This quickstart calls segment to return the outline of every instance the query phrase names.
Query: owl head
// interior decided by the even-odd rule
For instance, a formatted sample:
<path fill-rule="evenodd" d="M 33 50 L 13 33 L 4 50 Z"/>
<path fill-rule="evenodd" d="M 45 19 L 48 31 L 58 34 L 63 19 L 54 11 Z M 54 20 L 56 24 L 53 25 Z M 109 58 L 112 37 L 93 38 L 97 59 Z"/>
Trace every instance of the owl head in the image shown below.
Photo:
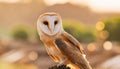
<path fill-rule="evenodd" d="M 47 12 L 49 13 L 45 13 L 39 16 L 37 23 L 37 30 L 39 34 L 40 35 L 44 33 L 45 34 L 51 36 L 55 35 L 61 31 L 62 27 L 62 21 L 60 15 L 56 13 L 52 12 Z"/>

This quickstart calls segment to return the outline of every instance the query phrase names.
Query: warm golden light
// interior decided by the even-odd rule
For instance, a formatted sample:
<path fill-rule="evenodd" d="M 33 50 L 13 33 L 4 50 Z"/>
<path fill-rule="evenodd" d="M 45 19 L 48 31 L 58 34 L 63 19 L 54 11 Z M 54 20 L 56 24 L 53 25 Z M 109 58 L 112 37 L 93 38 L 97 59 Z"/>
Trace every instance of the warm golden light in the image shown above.
<path fill-rule="evenodd" d="M 93 12 L 102 13 L 120 13 L 120 0 L 43 0 L 47 5 L 52 6 L 50 5 L 60 4 L 71 3 L 72 4 L 82 6 L 80 5 L 88 6 Z M 0 2 L 9 3 L 29 3 L 33 1 L 34 0 L 0 0 Z"/>
<path fill-rule="evenodd" d="M 96 28 L 98 31 L 102 31 L 103 30 L 105 26 L 103 22 L 100 21 L 96 23 Z"/>
<path fill-rule="evenodd" d="M 96 49 L 96 47 L 94 43 L 90 43 L 89 45 L 88 43 L 87 49 L 90 51 L 95 51 Z"/>
<path fill-rule="evenodd" d="M 37 59 L 38 57 L 38 56 L 37 52 L 33 51 L 31 52 L 30 52 L 28 56 L 30 60 L 34 60 L 33 61 Z"/>
<path fill-rule="evenodd" d="M 112 13 L 110 12 L 115 13 L 120 13 L 120 0 L 87 0 L 89 1 L 88 4 L 90 7 L 92 11 L 100 13 L 107 13 L 109 12 Z"/>
<path fill-rule="evenodd" d="M 71 3 L 72 4 L 82 6 L 80 5 L 84 6 L 88 6 L 93 12 L 102 13 L 120 13 L 120 0 L 42 0 L 47 4 L 45 5 L 52 6 L 50 5 L 60 4 Z M 33 1 L 34 0 L 0 0 L 0 2 L 9 3 L 29 3 Z"/>
<path fill-rule="evenodd" d="M 61 4 L 67 3 L 69 1 L 67 0 L 44 0 L 44 2 L 48 5 Z"/>
<path fill-rule="evenodd" d="M 72 65 L 70 64 L 66 65 L 72 69 L 77 69 Z"/>
<path fill-rule="evenodd" d="M 120 13 L 120 0 L 44 0 L 44 2 L 48 5 L 61 4 L 69 3 L 81 6 L 82 5 L 87 6 L 93 11 L 99 13 L 110 13 L 108 12 L 113 13 Z"/>
<path fill-rule="evenodd" d="M 107 31 L 102 31 L 99 33 L 99 37 L 102 39 L 106 39 L 109 35 L 109 32 Z"/>
<path fill-rule="evenodd" d="M 29 3 L 33 1 L 31 0 L 0 0 L 0 2 L 7 3 Z"/>
<path fill-rule="evenodd" d="M 86 7 L 87 3 L 87 0 L 44 0 L 45 3 L 50 6 L 56 4 L 61 4 L 70 3 L 76 5 L 85 5 Z"/>
<path fill-rule="evenodd" d="M 19 0 L 0 0 L 0 2 L 12 3 L 15 3 L 21 1 Z"/>
<path fill-rule="evenodd" d="M 19 60 L 25 56 L 25 53 L 23 51 L 19 51 L 13 50 L 5 54 L 1 55 L 1 61 L 8 62 L 15 62 Z"/>
<path fill-rule="evenodd" d="M 107 41 L 103 44 L 103 48 L 106 50 L 111 50 L 112 48 L 112 42 L 108 41 Z"/>

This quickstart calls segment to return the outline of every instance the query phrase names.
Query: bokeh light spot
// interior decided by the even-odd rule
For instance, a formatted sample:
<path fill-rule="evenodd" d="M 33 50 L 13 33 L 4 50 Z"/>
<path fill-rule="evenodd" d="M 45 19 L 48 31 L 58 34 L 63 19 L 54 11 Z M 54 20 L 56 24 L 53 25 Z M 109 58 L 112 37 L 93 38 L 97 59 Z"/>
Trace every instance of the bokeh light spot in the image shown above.
<path fill-rule="evenodd" d="M 108 41 L 106 41 L 105 43 L 104 41 L 103 48 L 106 50 L 111 50 L 112 48 L 112 42 Z"/>
<path fill-rule="evenodd" d="M 99 35 L 99 36 L 101 39 L 105 39 L 109 36 L 109 32 L 107 31 L 101 31 Z"/>
<path fill-rule="evenodd" d="M 96 49 L 96 47 L 94 43 L 90 43 L 89 45 L 88 43 L 87 49 L 90 51 L 95 51 Z"/>
<path fill-rule="evenodd" d="M 103 30 L 105 26 L 103 22 L 100 21 L 96 23 L 96 28 L 98 31 L 102 31 Z"/>
<path fill-rule="evenodd" d="M 34 60 L 33 61 L 37 59 L 38 57 L 38 56 L 37 52 L 33 51 L 31 52 L 30 52 L 28 56 L 30 60 Z"/>

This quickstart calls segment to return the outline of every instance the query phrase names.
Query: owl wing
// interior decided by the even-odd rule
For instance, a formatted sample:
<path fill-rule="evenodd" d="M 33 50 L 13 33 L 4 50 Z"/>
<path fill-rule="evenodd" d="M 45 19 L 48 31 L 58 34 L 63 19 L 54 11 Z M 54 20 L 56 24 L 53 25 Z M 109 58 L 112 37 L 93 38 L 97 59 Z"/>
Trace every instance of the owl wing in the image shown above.
<path fill-rule="evenodd" d="M 83 53 L 82 55 L 81 53 L 77 51 L 68 44 L 67 45 L 66 41 L 62 40 L 64 39 L 58 38 L 55 40 L 55 43 L 60 50 L 72 63 L 77 65 L 80 69 L 92 69 L 89 63 L 85 57 Z"/>
<path fill-rule="evenodd" d="M 69 43 L 73 44 L 73 46 L 77 47 L 82 54 L 84 54 L 84 50 L 79 42 L 80 41 L 78 41 L 71 35 L 64 31 L 61 35 L 61 36 L 67 40 L 68 42 L 69 40 Z"/>

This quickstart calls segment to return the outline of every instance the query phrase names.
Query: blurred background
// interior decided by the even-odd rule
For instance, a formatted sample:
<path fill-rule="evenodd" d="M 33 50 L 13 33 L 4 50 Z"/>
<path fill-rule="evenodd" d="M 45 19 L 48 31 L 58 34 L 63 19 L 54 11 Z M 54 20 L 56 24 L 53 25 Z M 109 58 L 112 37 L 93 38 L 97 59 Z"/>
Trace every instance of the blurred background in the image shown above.
<path fill-rule="evenodd" d="M 44 46 L 40 40 L 36 30 L 36 22 L 39 15 L 45 12 L 55 12 L 59 13 L 62 17 L 63 21 L 63 26 L 66 31 L 72 35 L 77 39 L 78 39 L 84 48 L 86 52 L 87 58 L 94 69 L 120 69 L 120 18 L 120 0 L 0 0 L 0 69 L 47 69 L 52 66 L 56 64 L 47 54 Z"/>

